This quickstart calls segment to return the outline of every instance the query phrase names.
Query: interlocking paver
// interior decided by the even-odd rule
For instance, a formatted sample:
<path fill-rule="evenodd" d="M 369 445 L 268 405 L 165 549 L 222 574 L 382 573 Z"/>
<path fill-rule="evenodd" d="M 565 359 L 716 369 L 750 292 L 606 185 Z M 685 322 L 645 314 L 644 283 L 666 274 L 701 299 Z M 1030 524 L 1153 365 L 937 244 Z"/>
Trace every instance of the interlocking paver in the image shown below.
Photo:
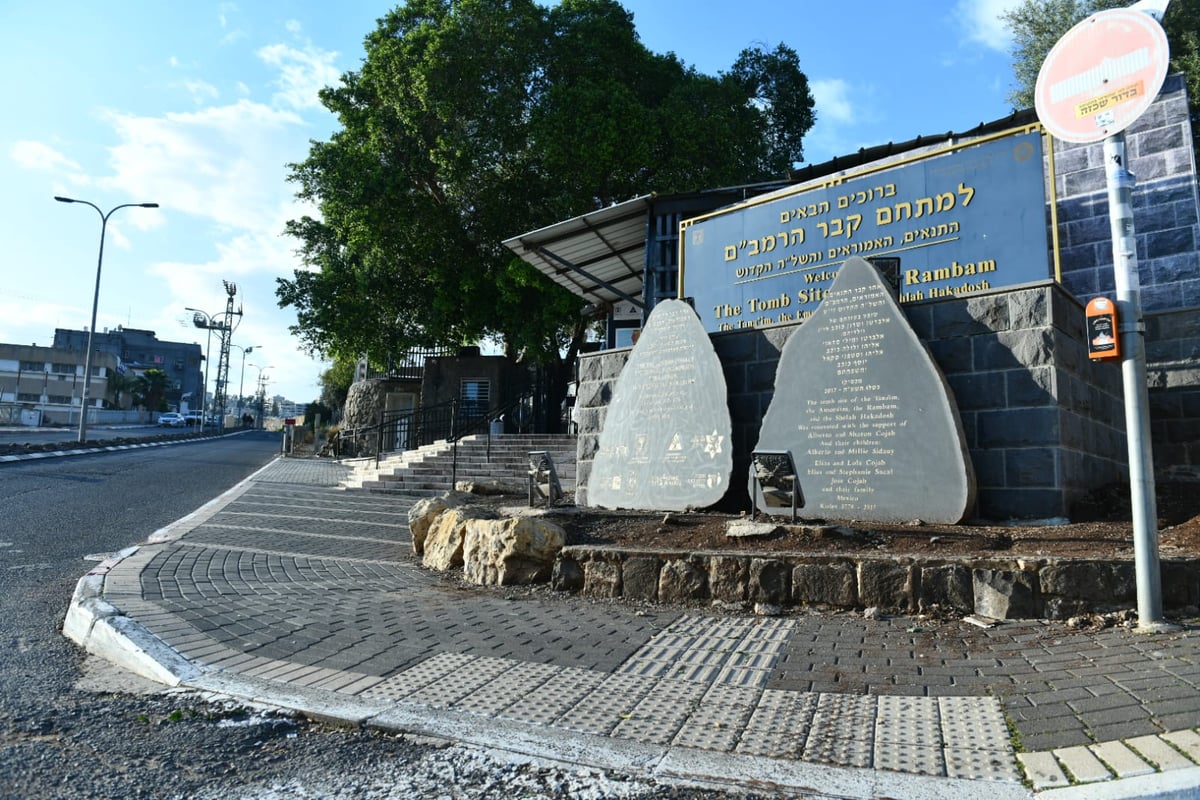
<path fill-rule="evenodd" d="M 346 468 L 313 459 L 282 459 L 180 538 L 145 548 L 110 570 L 105 597 L 180 652 L 208 668 L 393 703 L 438 708 L 658 745 L 980 780 L 1017 781 L 1021 778 L 1008 736 L 1014 732 L 1029 751 L 1018 756 L 1035 785 L 1057 785 L 1055 753 L 1087 776 L 1087 756 L 1123 775 L 1192 764 L 1200 749 L 1200 643 L 1195 630 L 1148 638 L 1127 630 L 1078 631 L 1045 621 L 1007 621 L 991 629 L 899 617 L 868 621 L 855 614 L 818 613 L 766 618 L 597 603 L 582 598 L 533 594 L 514 601 L 488 590 L 466 591 L 414 562 L 407 526 L 408 500 L 335 489 Z M 1172 725 L 1186 730 L 1150 736 Z"/>

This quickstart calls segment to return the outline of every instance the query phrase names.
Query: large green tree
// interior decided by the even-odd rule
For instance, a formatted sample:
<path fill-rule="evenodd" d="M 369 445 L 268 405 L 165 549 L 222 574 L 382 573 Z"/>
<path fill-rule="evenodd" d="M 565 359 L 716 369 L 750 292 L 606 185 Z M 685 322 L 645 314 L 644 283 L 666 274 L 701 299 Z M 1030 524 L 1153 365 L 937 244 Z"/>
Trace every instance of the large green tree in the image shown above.
<path fill-rule="evenodd" d="M 812 96 L 795 52 L 782 44 L 773 50 L 747 49 L 726 74 L 703 76 L 671 55 L 652 54 L 638 39 L 631 14 L 613 0 L 565 0 L 549 8 L 531 0 L 411 0 L 387 14 L 366 38 L 363 66 L 321 93 L 322 103 L 339 117 L 340 127 L 328 141 L 313 142 L 307 159 L 290 167 L 299 198 L 314 202 L 321 214 L 287 223 L 306 267 L 278 284 L 278 302 L 297 311 L 295 332 L 312 351 L 347 360 L 366 352 L 376 364 L 409 347 L 462 344 L 494 337 L 510 356 L 554 367 L 550 372 L 564 378 L 586 330 L 581 301 L 513 257 L 501 242 L 511 236 L 645 193 L 693 190 L 781 177 L 802 158 L 801 139 L 814 120 Z"/>
<path fill-rule="evenodd" d="M 1078 22 L 1097 11 L 1131 6 L 1130 0 L 1023 0 L 1018 5 L 1000 15 L 1013 37 L 1013 67 L 1016 83 L 1009 97 L 1015 108 L 1031 108 L 1034 104 L 1034 91 L 1038 75 L 1046 56 L 1059 38 Z M 1162 23 L 1168 39 L 1171 54 L 1170 71 L 1183 73 L 1188 93 L 1195 149 L 1200 154 L 1200 0 L 1171 0 Z"/>

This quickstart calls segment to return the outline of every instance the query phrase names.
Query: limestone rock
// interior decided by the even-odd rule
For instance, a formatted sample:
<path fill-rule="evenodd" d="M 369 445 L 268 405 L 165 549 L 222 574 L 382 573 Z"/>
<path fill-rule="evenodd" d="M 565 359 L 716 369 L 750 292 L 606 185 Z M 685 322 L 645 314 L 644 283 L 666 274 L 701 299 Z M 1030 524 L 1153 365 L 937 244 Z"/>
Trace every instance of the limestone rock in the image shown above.
<path fill-rule="evenodd" d="M 508 481 L 492 478 L 494 479 L 464 480 L 456 481 L 455 490 L 459 492 L 478 495 L 524 495 L 527 491 L 527 485 L 516 481 Z"/>
<path fill-rule="evenodd" d="M 761 538 L 774 535 L 780 526 L 772 523 L 763 523 L 742 519 L 727 521 L 725 535 L 729 538 Z"/>
<path fill-rule="evenodd" d="M 565 543 L 565 533 L 562 528 L 543 519 L 526 517 L 494 520 L 474 519 L 465 521 L 462 554 L 465 579 L 478 585 L 511 585 L 532 583 L 547 580 L 550 576 L 556 558 Z"/>
<path fill-rule="evenodd" d="M 427 568 L 444 571 L 463 565 L 463 542 L 468 522 L 477 519 L 494 519 L 496 514 L 487 509 L 463 505 L 446 509 L 437 516 L 430 527 L 424 540 L 422 564 Z"/>
<path fill-rule="evenodd" d="M 424 545 L 429 529 L 440 514 L 448 508 L 463 506 L 470 499 L 461 495 L 450 493 L 444 494 L 419 500 L 409 509 L 407 516 L 412 542 L 413 551 L 415 555 L 420 556 L 424 554 Z"/>

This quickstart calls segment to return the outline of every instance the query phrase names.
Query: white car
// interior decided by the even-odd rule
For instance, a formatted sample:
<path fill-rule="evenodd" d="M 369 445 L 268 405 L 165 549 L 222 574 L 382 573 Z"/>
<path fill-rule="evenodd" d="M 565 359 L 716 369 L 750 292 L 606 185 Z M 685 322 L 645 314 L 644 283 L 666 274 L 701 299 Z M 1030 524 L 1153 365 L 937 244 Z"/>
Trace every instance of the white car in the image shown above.
<path fill-rule="evenodd" d="M 185 423 L 184 416 L 176 412 L 168 412 L 159 416 L 157 424 L 160 426 L 169 427 L 182 427 Z"/>

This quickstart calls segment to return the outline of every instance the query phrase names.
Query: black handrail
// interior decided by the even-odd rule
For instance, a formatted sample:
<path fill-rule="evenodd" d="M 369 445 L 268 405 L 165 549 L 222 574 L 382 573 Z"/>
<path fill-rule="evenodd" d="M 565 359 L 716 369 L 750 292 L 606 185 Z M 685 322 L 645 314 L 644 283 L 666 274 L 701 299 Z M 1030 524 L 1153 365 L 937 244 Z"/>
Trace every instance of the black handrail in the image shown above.
<path fill-rule="evenodd" d="M 514 432 L 522 432 L 532 425 L 532 414 L 514 414 L 531 403 L 533 393 L 524 393 L 504 406 L 479 413 L 474 405 L 465 405 L 457 400 L 405 412 L 387 411 L 381 412 L 379 422 L 372 425 L 341 429 L 334 447 L 334 455 L 339 458 L 373 455 L 377 463 L 384 453 L 409 450 L 444 439 L 454 447 L 454 467 L 456 480 L 457 442 L 463 437 L 480 432 L 487 433 L 487 458 L 490 458 L 492 423 L 499 419 L 504 420 L 506 428 Z"/>
<path fill-rule="evenodd" d="M 466 422 L 450 440 L 452 447 L 452 489 L 457 483 L 457 446 L 460 439 L 478 432 L 481 427 L 486 434 L 486 443 L 485 458 L 490 461 L 493 422 L 500 419 L 507 428 L 511 422 L 514 432 L 522 432 L 532 424 L 532 414 L 524 415 L 525 419 L 508 420 L 508 416 L 518 409 L 531 404 L 533 396 L 532 391 L 519 396 L 506 405 L 492 410 L 482 416 Z"/>

